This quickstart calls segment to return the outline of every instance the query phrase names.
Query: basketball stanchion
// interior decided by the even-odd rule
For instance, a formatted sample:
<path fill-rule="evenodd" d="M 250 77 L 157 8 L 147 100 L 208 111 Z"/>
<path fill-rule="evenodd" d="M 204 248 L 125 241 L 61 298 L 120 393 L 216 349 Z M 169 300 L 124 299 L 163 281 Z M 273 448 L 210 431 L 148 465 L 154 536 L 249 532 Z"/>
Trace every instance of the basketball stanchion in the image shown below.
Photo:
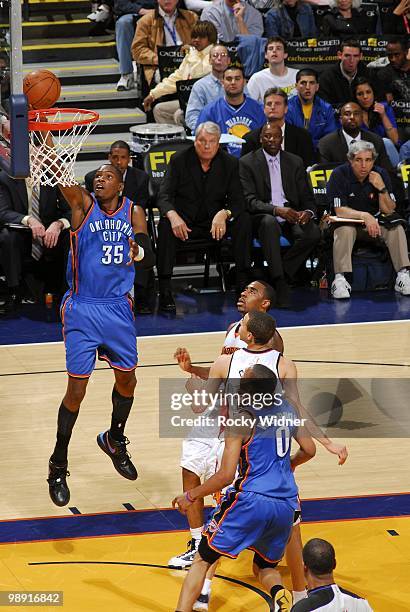
<path fill-rule="evenodd" d="M 98 122 L 99 114 L 94 111 L 82 109 L 52 108 L 29 111 L 29 119 L 28 123 L 30 139 L 30 148 L 29 152 L 30 160 L 31 180 L 33 184 L 49 185 L 53 187 L 59 184 L 67 187 L 76 184 L 74 167 L 77 156 L 84 142 Z"/>

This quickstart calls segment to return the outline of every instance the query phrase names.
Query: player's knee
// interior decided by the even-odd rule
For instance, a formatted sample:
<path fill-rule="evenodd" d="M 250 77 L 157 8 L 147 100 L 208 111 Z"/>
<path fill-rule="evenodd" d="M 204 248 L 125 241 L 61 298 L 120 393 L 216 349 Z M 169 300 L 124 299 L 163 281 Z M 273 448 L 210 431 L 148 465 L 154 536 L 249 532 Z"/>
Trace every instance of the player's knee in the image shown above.
<path fill-rule="evenodd" d="M 133 397 L 137 381 L 134 371 L 130 372 L 122 372 L 116 371 L 116 386 L 118 391 L 122 396 L 127 397 Z"/>
<path fill-rule="evenodd" d="M 255 564 L 257 563 L 253 562 L 252 568 L 254 576 L 257 578 L 259 577 L 259 567 Z"/>
<path fill-rule="evenodd" d="M 64 399 L 64 403 L 70 411 L 74 411 L 78 410 L 83 400 L 85 395 L 88 382 L 88 379 L 77 379 L 69 378 L 69 381 L 65 398 Z"/>

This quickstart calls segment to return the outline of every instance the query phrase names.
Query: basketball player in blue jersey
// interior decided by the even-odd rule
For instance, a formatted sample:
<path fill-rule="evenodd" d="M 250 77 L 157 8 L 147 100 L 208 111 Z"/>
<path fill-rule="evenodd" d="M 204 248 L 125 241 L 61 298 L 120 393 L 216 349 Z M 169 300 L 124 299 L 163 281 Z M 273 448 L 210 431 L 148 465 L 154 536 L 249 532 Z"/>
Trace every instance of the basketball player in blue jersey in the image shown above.
<path fill-rule="evenodd" d="M 110 429 L 98 435 L 97 444 L 110 457 L 117 472 L 126 479 L 136 480 L 137 472 L 126 449 L 128 441 L 123 432 L 133 403 L 134 390 L 136 385 L 137 348 L 132 302 L 129 295 L 134 283 L 134 262 L 142 262 L 138 265 L 152 266 L 154 257 L 150 247 L 144 211 L 125 197 L 120 197 L 123 186 L 121 172 L 111 164 L 105 164 L 97 171 L 93 182 L 94 192 L 90 193 L 79 186 L 58 186 L 72 209 L 71 247 L 67 274 L 69 289 L 62 301 L 61 312 L 65 344 L 68 381 L 66 393 L 59 408 L 57 428 L 57 441 L 49 462 L 49 493 L 52 501 L 60 507 L 69 503 L 70 493 L 67 483 L 68 447 L 71 436 L 96 358 L 107 361 L 114 371 L 115 381 L 112 393 L 113 410 Z"/>
<path fill-rule="evenodd" d="M 276 568 L 284 553 L 292 528 L 294 512 L 298 505 L 297 489 L 292 470 L 313 457 L 316 451 L 314 442 L 303 425 L 297 428 L 297 413 L 277 390 L 277 378 L 274 372 L 264 365 L 256 364 L 243 372 L 239 392 L 248 396 L 247 408 L 241 408 L 236 414 L 241 421 L 236 428 L 228 429 L 225 438 L 225 447 L 220 470 L 203 484 L 174 499 L 173 504 L 184 514 L 193 502 L 230 484 L 238 467 L 238 475 L 233 486 L 229 488 L 207 524 L 196 556 L 182 587 L 177 607 L 177 612 L 191 611 L 207 571 L 220 557 L 237 558 L 240 552 L 248 548 L 254 551 L 253 571 L 263 587 L 271 593 L 275 612 L 291 610 L 292 596 L 282 585 L 281 577 Z M 291 460 L 290 448 L 292 435 L 300 447 Z M 286 426 L 277 425 L 275 419 L 286 417 Z M 263 409 L 254 410 L 256 396 Z M 271 400 L 276 396 L 282 397 L 278 402 Z M 271 398 L 269 404 L 264 402 L 265 398 Z"/>

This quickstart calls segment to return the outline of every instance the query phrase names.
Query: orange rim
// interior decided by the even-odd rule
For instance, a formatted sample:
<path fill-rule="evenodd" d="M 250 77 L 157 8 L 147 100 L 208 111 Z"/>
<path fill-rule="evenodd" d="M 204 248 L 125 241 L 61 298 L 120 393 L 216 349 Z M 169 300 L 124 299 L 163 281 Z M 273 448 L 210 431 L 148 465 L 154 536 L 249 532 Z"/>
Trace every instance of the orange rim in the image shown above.
<path fill-rule="evenodd" d="M 58 131 L 67 130 L 77 126 L 87 125 L 98 121 L 99 115 L 97 112 L 85 109 L 67 108 L 53 108 L 51 109 L 46 109 L 30 110 L 28 113 L 28 129 L 31 131 Z M 84 115 L 84 119 L 78 118 L 74 120 L 60 121 L 53 121 L 43 120 L 44 117 L 46 119 L 54 117 L 58 113 L 63 114 L 80 115 Z M 40 117 L 41 121 L 36 119 Z"/>

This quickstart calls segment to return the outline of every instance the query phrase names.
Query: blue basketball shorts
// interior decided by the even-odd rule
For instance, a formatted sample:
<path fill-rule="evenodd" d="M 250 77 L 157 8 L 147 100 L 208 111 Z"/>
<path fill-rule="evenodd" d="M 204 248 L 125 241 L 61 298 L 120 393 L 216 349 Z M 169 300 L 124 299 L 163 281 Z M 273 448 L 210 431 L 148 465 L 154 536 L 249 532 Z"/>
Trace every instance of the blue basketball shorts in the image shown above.
<path fill-rule="evenodd" d="M 279 499 L 265 496 L 258 493 L 240 491 L 230 488 L 226 493 L 220 505 L 216 508 L 204 530 L 203 535 L 207 540 L 210 548 L 222 555 L 232 558 L 236 558 L 240 552 L 246 549 L 252 550 L 269 563 L 274 563 L 282 558 L 291 533 L 296 505 L 294 499 Z"/>
<path fill-rule="evenodd" d="M 136 368 L 138 360 L 135 324 L 131 299 L 126 296 L 118 298 L 111 298 L 110 301 L 81 297 L 67 293 L 62 300 L 61 314 L 66 352 L 66 363 L 67 371 L 70 376 L 84 378 L 89 377 L 94 369 L 97 353 L 99 359 L 107 361 L 112 368 L 127 371 L 131 371 Z"/>

